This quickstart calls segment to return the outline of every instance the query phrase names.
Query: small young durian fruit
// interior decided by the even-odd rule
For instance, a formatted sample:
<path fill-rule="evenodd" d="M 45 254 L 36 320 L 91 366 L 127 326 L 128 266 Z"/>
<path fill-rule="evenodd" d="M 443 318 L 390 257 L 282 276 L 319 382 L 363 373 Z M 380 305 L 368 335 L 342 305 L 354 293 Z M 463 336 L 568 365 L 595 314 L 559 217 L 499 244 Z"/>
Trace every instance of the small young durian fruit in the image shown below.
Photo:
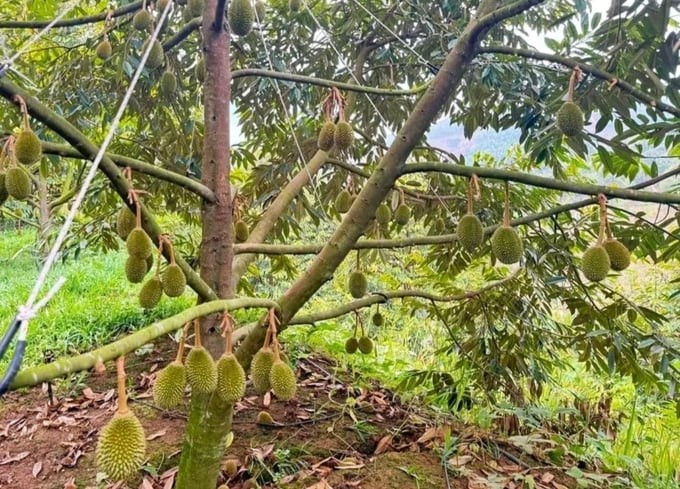
<path fill-rule="evenodd" d="M 376 326 L 383 326 L 385 321 L 383 316 L 380 312 L 376 312 L 372 317 L 372 323 Z"/>
<path fill-rule="evenodd" d="M 203 4 L 204 4 L 203 0 L 188 0 L 188 8 L 193 18 L 198 17 L 203 15 Z"/>
<path fill-rule="evenodd" d="M 35 163 L 42 157 L 42 148 L 40 139 L 36 135 L 30 128 L 25 128 L 16 136 L 14 149 L 17 160 L 21 163 L 28 165 Z"/>
<path fill-rule="evenodd" d="M 5 186 L 8 194 L 15 199 L 20 200 L 26 200 L 31 194 L 32 186 L 30 177 L 26 171 L 23 168 L 15 166 L 8 169 L 5 178 Z"/>
<path fill-rule="evenodd" d="M 358 347 L 359 351 L 363 354 L 370 354 L 373 350 L 373 343 L 371 339 L 366 336 L 362 336 L 358 341 Z"/>
<path fill-rule="evenodd" d="M 358 342 L 357 337 L 353 336 L 349 338 L 348 338 L 345 343 L 345 351 L 349 354 L 355 354 L 358 349 Z"/>
<path fill-rule="evenodd" d="M 154 40 L 146 62 L 146 67 L 150 69 L 154 69 L 159 67 L 163 64 L 164 58 L 164 52 L 161 44 L 157 39 Z M 149 40 L 146 40 L 142 47 L 142 53 L 144 53 L 148 46 Z"/>
<path fill-rule="evenodd" d="M 296 378 L 294 373 L 290 366 L 278 358 L 273 364 L 270 371 L 270 383 L 272 391 L 277 398 L 283 401 L 287 401 L 294 398 L 296 391 Z"/>
<path fill-rule="evenodd" d="M 170 70 L 166 70 L 162 75 L 160 79 L 160 92 L 163 97 L 167 99 L 171 98 L 176 92 L 178 84 L 177 79 L 174 73 Z"/>
<path fill-rule="evenodd" d="M 5 182 L 6 176 L 4 173 L 0 173 L 0 205 L 4 204 L 7 200 L 9 196 L 9 194 L 7 190 Z"/>
<path fill-rule="evenodd" d="M 273 418 L 269 412 L 265 411 L 260 411 L 257 416 L 256 423 L 260 425 L 273 425 L 275 424 Z"/>
<path fill-rule="evenodd" d="M 230 31 L 239 36 L 246 36 L 251 31 L 255 17 L 255 11 L 251 2 L 251 0 L 231 0 L 228 9 L 228 20 Z"/>
<path fill-rule="evenodd" d="M 156 8 L 158 12 L 163 12 L 167 6 L 167 4 L 171 1 L 169 0 L 158 0 L 156 3 Z"/>
<path fill-rule="evenodd" d="M 357 299 L 361 298 L 366 295 L 368 287 L 368 283 L 365 274 L 358 270 L 351 273 L 348 282 L 348 286 L 350 293 L 353 297 Z"/>
<path fill-rule="evenodd" d="M 377 208 L 376 213 L 376 220 L 379 225 L 384 226 L 388 225 L 392 218 L 392 213 L 388 205 L 383 203 Z"/>
<path fill-rule="evenodd" d="M 345 151 L 349 149 L 353 142 L 354 136 L 352 127 L 347 121 L 341 120 L 336 126 L 334 136 L 334 142 L 337 149 L 341 151 Z"/>
<path fill-rule="evenodd" d="M 186 285 L 186 276 L 180 267 L 176 263 L 172 263 L 167 266 L 163 274 L 162 279 L 163 290 L 168 297 L 179 297 L 184 293 Z"/>
<path fill-rule="evenodd" d="M 246 375 L 241 365 L 233 353 L 225 353 L 219 360 L 217 364 L 218 379 L 217 382 L 217 392 L 220 398 L 225 402 L 229 404 L 234 404 L 240 400 L 245 393 L 246 383 Z"/>
<path fill-rule="evenodd" d="M 523 244 L 516 230 L 510 226 L 506 225 L 501 225 L 494 232 L 491 239 L 491 245 L 493 254 L 501 263 L 508 264 L 513 264 L 519 261 L 523 254 Z"/>
<path fill-rule="evenodd" d="M 238 460 L 231 458 L 225 461 L 222 466 L 223 470 L 230 479 L 237 475 L 238 471 Z M 259 414 L 258 417 L 259 419 Z"/>
<path fill-rule="evenodd" d="M 564 135 L 571 137 L 578 135 L 582 132 L 584 125 L 584 118 L 583 113 L 577 104 L 568 100 L 562 105 L 557 114 L 557 126 Z"/>
<path fill-rule="evenodd" d="M 108 38 L 104 38 L 97 46 L 95 52 L 96 56 L 101 59 L 106 60 L 112 56 L 112 46 Z"/>
<path fill-rule="evenodd" d="M 405 226 L 409 221 L 411 217 L 411 210 L 405 203 L 401 203 L 397 208 L 394 214 L 395 222 L 401 226 Z"/>
<path fill-rule="evenodd" d="M 275 357 L 274 353 L 271 349 L 263 347 L 255 354 L 251 363 L 251 377 L 255 391 L 259 394 L 264 394 L 271 388 L 269 376 Z"/>
<path fill-rule="evenodd" d="M 611 266 L 609 255 L 604 247 L 600 244 L 596 244 L 585 251 L 582 257 L 581 265 L 581 269 L 585 277 L 589 280 L 594 282 L 598 282 L 606 278 Z"/>
<path fill-rule="evenodd" d="M 149 11 L 144 9 L 140 9 L 133 17 L 133 21 L 132 22 L 133 26 L 136 30 L 143 31 L 148 30 L 152 23 L 152 17 Z"/>
<path fill-rule="evenodd" d="M 126 244 L 128 253 L 131 257 L 135 257 L 141 260 L 146 260 L 153 252 L 153 244 L 150 238 L 147 234 L 141 227 L 136 226 L 129 234 L 126 240 Z"/>
<path fill-rule="evenodd" d="M 194 392 L 203 393 L 209 393 L 214 391 L 217 386 L 217 369 L 214 361 L 206 349 L 201 346 L 195 346 L 189 353 L 185 362 L 187 379 L 189 384 Z"/>
<path fill-rule="evenodd" d="M 257 0 L 255 4 L 255 9 L 258 21 L 261 25 L 263 23 L 266 15 L 266 3 L 262 0 Z"/>
<path fill-rule="evenodd" d="M 293 12 L 297 12 L 300 10 L 301 6 L 301 0 L 289 0 L 289 9 Z"/>
<path fill-rule="evenodd" d="M 466 251 L 471 252 L 480 246 L 483 240 L 483 226 L 479 218 L 476 215 L 468 213 L 459 220 L 457 227 L 457 237 L 459 242 Z"/>
<path fill-rule="evenodd" d="M 121 239 L 126 240 L 131 232 L 136 226 L 136 216 L 127 206 L 123 206 L 119 211 L 116 218 L 116 231 Z"/>
<path fill-rule="evenodd" d="M 319 132 L 317 141 L 317 145 L 320 150 L 327 152 L 331 150 L 334 144 L 334 140 L 336 128 L 335 123 L 328 119 L 323 125 Z"/>
<path fill-rule="evenodd" d="M 336 197 L 334 203 L 335 210 L 339 213 L 344 213 L 348 212 L 352 204 L 352 197 L 348 190 L 342 190 Z"/>
<path fill-rule="evenodd" d="M 139 258 L 134 256 L 128 256 L 125 265 L 125 272 L 127 280 L 131 283 L 141 283 L 146 275 L 148 271 L 148 267 L 146 259 Z"/>
<path fill-rule="evenodd" d="M 157 376 L 153 389 L 153 399 L 157 406 L 163 409 L 173 409 L 182 402 L 187 381 L 186 378 L 186 369 L 180 360 L 175 360 L 160 371 Z"/>
<path fill-rule="evenodd" d="M 239 220 L 235 223 L 234 227 L 235 241 L 238 243 L 242 243 L 248 240 L 249 234 L 249 230 L 247 225 L 243 220 Z"/>
<path fill-rule="evenodd" d="M 203 83 L 205 79 L 205 62 L 204 58 L 200 58 L 196 65 L 194 70 L 195 72 L 196 79 L 201 83 Z"/>
<path fill-rule="evenodd" d="M 625 245 L 618 240 L 612 237 L 610 237 L 603 242 L 602 246 L 606 251 L 609 257 L 611 269 L 617 271 L 623 271 L 630 265 L 631 259 L 630 251 L 626 247 Z"/>
<path fill-rule="evenodd" d="M 142 307 L 146 309 L 153 309 L 158 304 L 162 297 L 163 293 L 163 288 L 161 280 L 157 277 L 153 277 L 146 282 L 142 287 L 139 293 L 139 302 Z"/>

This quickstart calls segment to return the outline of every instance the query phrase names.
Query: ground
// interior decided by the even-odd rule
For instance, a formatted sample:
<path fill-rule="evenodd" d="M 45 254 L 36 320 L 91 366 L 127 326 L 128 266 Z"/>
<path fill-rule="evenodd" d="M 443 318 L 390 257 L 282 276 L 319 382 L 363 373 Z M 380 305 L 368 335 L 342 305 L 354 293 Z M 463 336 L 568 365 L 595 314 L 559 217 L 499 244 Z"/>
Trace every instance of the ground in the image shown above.
<path fill-rule="evenodd" d="M 331 360 L 315 355 L 297 360 L 299 387 L 296 399 L 286 404 L 269 397 L 257 397 L 251 390 L 237 407 L 234 426 L 234 441 L 225 454 L 225 459 L 238 459 L 238 473 L 232 477 L 223 472 L 219 481 L 232 489 L 252 487 L 248 481 L 255 478 L 266 488 L 314 489 L 372 488 L 427 489 L 522 488 L 561 489 L 577 487 L 578 468 L 555 466 L 550 460 L 546 437 L 538 436 L 504 437 L 434 415 L 421 406 L 403 404 L 393 393 L 376 385 L 359 390 L 346 375 L 340 374 Z M 47 386 L 10 393 L 0 404 L 0 488 L 68 489 L 105 487 L 119 489 L 126 485 L 98 481 L 94 460 L 97 433 L 115 411 L 114 378 L 111 367 L 105 372 L 91 374 L 66 390 L 61 388 L 53 406 L 49 406 Z M 151 388 L 157 371 L 174 357 L 172 342 L 168 341 L 142 356 L 129 356 L 127 369 L 131 406 L 144 425 L 148 440 L 148 458 L 143 475 L 128 483 L 128 488 L 170 489 L 175 478 L 185 420 L 185 409 L 169 412 L 156 409 L 151 398 Z M 256 424 L 257 414 L 268 410 L 276 424 L 267 426 Z"/>

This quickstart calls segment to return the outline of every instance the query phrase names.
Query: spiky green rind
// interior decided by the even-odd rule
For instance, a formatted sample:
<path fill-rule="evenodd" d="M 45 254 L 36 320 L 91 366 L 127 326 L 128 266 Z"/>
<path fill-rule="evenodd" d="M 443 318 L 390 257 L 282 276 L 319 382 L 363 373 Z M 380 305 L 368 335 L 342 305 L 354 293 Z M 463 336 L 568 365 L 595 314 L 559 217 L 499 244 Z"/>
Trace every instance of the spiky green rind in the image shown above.
<path fill-rule="evenodd" d="M 383 326 L 385 321 L 383 316 L 380 312 L 376 312 L 372 317 L 372 323 L 376 326 Z"/>
<path fill-rule="evenodd" d="M 483 240 L 483 226 L 479 218 L 473 214 L 467 214 L 460 219 L 457 226 L 457 237 L 459 242 L 463 248 L 470 252 L 474 250 L 480 246 Z"/>
<path fill-rule="evenodd" d="M 258 21 L 263 24 L 266 14 L 266 5 L 264 1 L 262 0 L 258 0 L 255 4 L 255 9 L 257 16 Z"/>
<path fill-rule="evenodd" d="M 360 271 L 355 271 L 350 274 L 348 283 L 348 287 L 351 295 L 355 298 L 360 298 L 367 294 L 368 284 L 367 279 L 364 273 Z"/>
<path fill-rule="evenodd" d="M 230 30 L 233 33 L 239 36 L 245 36 L 251 31 L 255 18 L 255 11 L 250 0 L 231 0 L 228 9 L 228 19 Z"/>
<path fill-rule="evenodd" d="M 176 264 L 172 264 L 167 266 L 162 276 L 163 290 L 168 297 L 178 297 L 183 294 L 186 286 L 186 276 L 180 267 Z"/>
<path fill-rule="evenodd" d="M 270 382 L 272 390 L 278 399 L 285 401 L 291 400 L 295 396 L 296 388 L 296 378 L 294 373 L 290 366 L 279 359 L 273 363 L 270 373 Z"/>
<path fill-rule="evenodd" d="M 631 259 L 630 252 L 623 243 L 614 238 L 609 238 L 604 241 L 602 246 L 603 246 L 609 256 L 611 269 L 618 271 L 625 270 L 630 265 Z"/>
<path fill-rule="evenodd" d="M 411 216 L 411 209 L 407 205 L 402 203 L 397 208 L 394 215 L 395 220 L 398 224 L 402 226 L 407 225 L 409 221 Z"/>
<path fill-rule="evenodd" d="M 164 11 L 166 7 L 170 0 L 158 0 L 156 3 L 156 5 L 157 11 L 162 12 Z"/>
<path fill-rule="evenodd" d="M 269 377 L 272 365 L 273 365 L 275 357 L 274 353 L 270 350 L 260 349 L 254 356 L 251 365 L 251 378 L 255 389 L 258 394 L 265 394 L 271 387 Z"/>
<path fill-rule="evenodd" d="M 162 75 L 160 81 L 160 90 L 162 97 L 169 98 L 176 93 L 177 89 L 177 79 L 174 73 L 170 70 L 166 70 Z"/>
<path fill-rule="evenodd" d="M 15 199 L 20 200 L 25 200 L 30 196 L 32 187 L 30 178 L 27 172 L 22 168 L 16 166 L 8 169 L 5 178 L 5 186 L 8 194 Z"/>
<path fill-rule="evenodd" d="M 370 354 L 373 350 L 373 343 L 371 339 L 365 336 L 362 336 L 358 341 L 358 348 L 361 353 L 366 354 Z"/>
<path fill-rule="evenodd" d="M 105 60 L 111 57 L 112 53 L 112 46 L 108 39 L 105 39 L 99 43 L 96 48 L 95 53 L 100 59 Z"/>
<path fill-rule="evenodd" d="M 572 102 L 565 102 L 559 110 L 557 114 L 557 126 L 564 135 L 571 137 L 576 135 L 582 132 L 584 124 L 583 112 L 581 110 L 578 105 Z"/>
<path fill-rule="evenodd" d="M 334 203 L 335 210 L 339 213 L 346 213 L 350 209 L 352 202 L 352 197 L 350 193 L 346 190 L 342 190 L 336 197 Z"/>
<path fill-rule="evenodd" d="M 326 121 L 323 125 L 319 132 L 317 141 L 317 145 L 319 149 L 326 152 L 331 150 L 334 144 L 334 139 L 336 127 L 332 121 Z"/>
<path fill-rule="evenodd" d="M 356 337 L 351 337 L 346 340 L 345 345 L 345 351 L 350 354 L 354 354 L 358 349 L 358 341 Z"/>
<path fill-rule="evenodd" d="M 182 402 L 187 381 L 186 378 L 186 369 L 181 363 L 174 361 L 161 370 L 158 374 L 153 389 L 153 397 L 157 406 L 163 409 L 172 409 Z"/>
<path fill-rule="evenodd" d="M 146 309 L 153 309 L 158 304 L 162 297 L 163 291 L 161 280 L 155 277 L 153 277 L 146 282 L 142 287 L 139 293 L 138 299 L 141 306 Z"/>
<path fill-rule="evenodd" d="M 334 136 L 334 141 L 335 145 L 340 151 L 344 151 L 350 148 L 353 142 L 354 137 L 353 128 L 349 123 L 345 121 L 340 121 L 336 126 Z"/>
<path fill-rule="evenodd" d="M 238 470 L 238 464 L 237 460 L 232 458 L 233 459 L 227 459 L 224 463 L 222 467 L 223 470 L 229 478 L 233 477 L 237 474 Z M 259 420 L 259 414 L 258 417 Z"/>
<path fill-rule="evenodd" d="M 581 269 L 585 277 L 590 281 L 597 282 L 606 278 L 611 266 L 609 255 L 604 247 L 600 245 L 595 245 L 586 250 L 582 257 L 581 265 Z"/>
<path fill-rule="evenodd" d="M 300 10 L 301 6 L 301 0 L 289 0 L 289 9 L 293 12 L 297 12 Z"/>
<path fill-rule="evenodd" d="M 186 372 L 186 376 L 189 384 L 194 392 L 205 393 L 213 392 L 217 386 L 217 369 L 215 363 L 210 355 L 204 347 L 195 347 L 188 354 L 185 362 Z"/>
<path fill-rule="evenodd" d="M 257 424 L 266 425 L 273 425 L 274 421 L 270 413 L 266 411 L 260 411 L 257 416 L 256 422 Z"/>
<path fill-rule="evenodd" d="M 228 354 L 221 357 L 217 364 L 218 379 L 217 384 L 217 392 L 220 398 L 225 402 L 229 404 L 233 404 L 239 401 L 245 395 L 246 381 L 246 375 L 241 365 L 233 354 Z"/>
<path fill-rule="evenodd" d="M 126 261 L 125 266 L 125 274 L 128 281 L 132 283 L 141 283 L 148 271 L 146 259 L 141 259 L 133 256 L 129 256 Z"/>
<path fill-rule="evenodd" d="M 126 240 L 126 245 L 128 253 L 131 256 L 144 260 L 153 253 L 153 244 L 150 238 L 142 228 L 134 228 L 129 234 Z"/>
<path fill-rule="evenodd" d="M 4 202 L 8 199 L 9 195 L 8 191 L 7 190 L 5 182 L 6 176 L 3 172 L 1 175 L 0 173 L 0 205 L 4 204 Z"/>
<path fill-rule="evenodd" d="M 132 23 L 135 29 L 141 31 L 145 31 L 151 26 L 152 22 L 152 17 L 149 11 L 145 10 L 140 10 L 134 15 Z"/>
<path fill-rule="evenodd" d="M 194 17 L 198 17 L 203 15 L 203 4 L 204 4 L 203 0 L 188 0 L 188 8 L 193 18 Z"/>
<path fill-rule="evenodd" d="M 142 425 L 133 413 L 129 412 L 125 414 L 117 414 L 101 429 L 96 450 L 96 457 L 98 470 L 105 473 L 113 480 L 124 480 L 129 478 L 141 469 L 144 460 L 146 449 L 146 439 Z"/>
<path fill-rule="evenodd" d="M 392 217 L 392 213 L 388 205 L 382 204 L 376 209 L 376 220 L 380 225 L 384 226 L 390 223 Z"/>
<path fill-rule="evenodd" d="M 42 150 L 41 141 L 33 131 L 29 129 L 23 129 L 17 136 L 15 140 L 15 155 L 19 162 L 29 165 L 38 161 L 42 156 Z"/>
<path fill-rule="evenodd" d="M 519 261 L 523 253 L 523 244 L 516 230 L 508 226 L 499 226 L 492 236 L 491 241 L 492 251 L 497 260 L 505 264 L 513 264 Z"/>
<path fill-rule="evenodd" d="M 153 69 L 157 68 L 163 64 L 164 58 L 164 52 L 161 44 L 158 40 L 154 40 L 152 45 L 151 50 L 147 59 L 146 65 L 149 69 Z M 149 41 L 150 40 L 146 40 L 142 47 L 142 53 L 146 51 Z"/>
<path fill-rule="evenodd" d="M 195 67 L 195 75 L 197 80 L 201 83 L 203 83 L 205 78 L 205 63 L 204 58 L 201 58 L 197 63 Z"/>
<path fill-rule="evenodd" d="M 249 235 L 249 230 L 247 225 L 244 221 L 240 220 L 235 223 L 234 227 L 235 239 L 237 243 L 243 243 L 248 239 Z"/>
<path fill-rule="evenodd" d="M 120 238 L 126 240 L 131 232 L 136 226 L 136 217 L 134 213 L 127 207 L 122 207 L 119 211 L 116 218 L 116 231 Z"/>

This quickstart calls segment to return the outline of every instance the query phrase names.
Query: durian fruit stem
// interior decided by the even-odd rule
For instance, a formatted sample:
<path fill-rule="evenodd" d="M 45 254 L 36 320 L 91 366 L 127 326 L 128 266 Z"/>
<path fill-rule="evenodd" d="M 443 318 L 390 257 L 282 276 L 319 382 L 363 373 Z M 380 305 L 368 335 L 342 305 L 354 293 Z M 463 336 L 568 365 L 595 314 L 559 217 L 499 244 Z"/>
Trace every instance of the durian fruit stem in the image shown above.
<path fill-rule="evenodd" d="M 280 352 L 280 345 L 278 341 L 279 340 L 275 338 L 273 342 L 273 348 L 275 361 L 281 361 Z"/>
<path fill-rule="evenodd" d="M 467 192 L 467 215 L 474 215 L 474 201 L 479 199 L 481 194 L 480 190 L 479 181 L 478 177 L 474 174 L 468 179 Z"/>
<path fill-rule="evenodd" d="M 234 323 L 233 318 L 228 312 L 224 312 L 222 327 L 225 340 L 225 350 L 224 354 L 229 355 L 233 354 L 233 332 L 234 330 L 233 325 Z"/>
<path fill-rule="evenodd" d="M 503 213 L 503 226 L 507 227 L 511 227 L 511 217 L 510 204 L 509 193 L 510 195 L 509 186 L 509 182 L 506 181 L 504 186 L 505 188 L 504 215 Z"/>
<path fill-rule="evenodd" d="M 356 322 L 360 328 L 362 336 L 366 336 L 363 320 L 359 311 L 355 311 L 356 321 Z M 357 329 L 355 325 L 355 327 L 355 337 L 356 335 L 356 331 Z"/>
<path fill-rule="evenodd" d="M 21 126 L 23 130 L 31 130 L 27 107 L 24 98 L 19 95 L 15 95 L 14 100 L 18 103 L 20 107 L 21 119 Z"/>
<path fill-rule="evenodd" d="M 582 73 L 581 69 L 577 65 L 573 70 L 570 78 L 567 96 L 567 102 L 573 102 L 576 83 L 581 79 Z"/>
<path fill-rule="evenodd" d="M 611 238 L 612 234 L 608 224 L 607 211 L 607 200 L 603 193 L 598 195 L 599 211 L 599 231 L 597 244 L 600 245 L 605 240 L 605 236 Z"/>
<path fill-rule="evenodd" d="M 160 265 L 163 254 L 163 244 L 164 240 L 161 235 L 160 237 L 159 235 L 159 245 L 157 249 L 158 251 L 158 256 L 156 261 L 156 265 L 155 278 L 160 279 Z"/>
<path fill-rule="evenodd" d="M 183 330 L 176 357 L 176 363 L 183 364 L 183 359 L 185 348 L 186 339 L 188 334 L 188 330 L 191 323 L 187 323 L 183 328 Z"/>
<path fill-rule="evenodd" d="M 194 342 L 196 347 L 200 347 L 202 346 L 201 337 L 201 330 L 200 321 L 196 318 L 193 322 L 195 334 L 195 340 Z"/>
<path fill-rule="evenodd" d="M 126 385 L 125 360 L 125 357 L 126 356 L 122 355 L 116 359 L 117 377 L 118 403 L 117 414 L 127 414 L 129 411 L 127 400 Z"/>

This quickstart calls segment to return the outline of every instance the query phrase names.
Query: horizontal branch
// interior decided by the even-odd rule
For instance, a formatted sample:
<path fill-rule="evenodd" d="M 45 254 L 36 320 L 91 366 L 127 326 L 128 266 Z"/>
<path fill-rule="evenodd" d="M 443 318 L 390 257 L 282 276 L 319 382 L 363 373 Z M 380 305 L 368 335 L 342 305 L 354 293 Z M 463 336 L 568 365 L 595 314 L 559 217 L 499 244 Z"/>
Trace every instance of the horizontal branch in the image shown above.
<path fill-rule="evenodd" d="M 251 308 L 278 308 L 278 304 L 272 300 L 252 298 L 238 298 L 240 299 L 220 300 L 204 303 L 185 310 L 174 316 L 160 321 L 105 346 L 90 352 L 72 357 L 61 358 L 49 364 L 35 366 L 21 371 L 16 377 L 11 387 L 13 389 L 37 385 L 43 382 L 77 372 L 92 369 L 95 365 L 109 361 L 134 351 L 163 335 L 178 329 L 191 320 L 217 312 Z"/>
<path fill-rule="evenodd" d="M 233 79 L 248 77 L 270 78 L 331 88 L 335 87 L 346 91 L 388 96 L 408 96 L 420 94 L 426 90 L 429 84 L 427 83 L 409 90 L 399 90 L 370 87 L 359 85 L 312 77 L 303 75 L 293 74 L 263 69 L 243 69 L 241 70 L 235 70 L 232 74 Z"/>
<path fill-rule="evenodd" d="M 61 20 L 54 24 L 55 28 L 83 25 L 105 21 L 109 13 L 108 9 L 98 14 L 70 19 Z M 52 20 L 43 21 L 0 21 L 0 29 L 32 28 L 36 29 L 46 27 Z M 111 11 L 112 18 L 122 16 L 140 9 L 143 3 L 142 1 L 137 1 Z"/>
<path fill-rule="evenodd" d="M 477 167 L 436 162 L 406 164 L 401 175 L 425 172 L 438 172 L 458 176 L 468 176 L 477 175 L 477 177 L 522 183 L 530 186 L 563 191 L 585 195 L 594 195 L 603 194 L 610 198 L 619 198 L 629 200 L 670 204 L 680 204 L 680 194 L 641 191 L 630 188 L 619 188 L 608 186 L 573 182 L 544 177 L 532 174 L 495 168 Z"/>
<path fill-rule="evenodd" d="M 181 43 L 185 39 L 193 32 L 201 27 L 202 23 L 202 17 L 197 17 L 188 22 L 183 25 L 181 29 L 172 36 L 162 43 L 162 45 L 164 52 L 168 52 Z"/>
<path fill-rule="evenodd" d="M 594 66 L 586 64 L 578 60 L 558 55 L 540 52 L 531 50 L 501 46 L 492 46 L 488 47 L 480 48 L 479 53 L 499 54 L 503 54 L 538 60 L 548 61 L 572 68 L 579 67 L 582 71 L 595 77 L 613 84 L 621 90 L 630 94 L 637 100 L 658 110 L 680 117 L 680 109 L 656 99 L 625 81 L 606 71 Z"/>

